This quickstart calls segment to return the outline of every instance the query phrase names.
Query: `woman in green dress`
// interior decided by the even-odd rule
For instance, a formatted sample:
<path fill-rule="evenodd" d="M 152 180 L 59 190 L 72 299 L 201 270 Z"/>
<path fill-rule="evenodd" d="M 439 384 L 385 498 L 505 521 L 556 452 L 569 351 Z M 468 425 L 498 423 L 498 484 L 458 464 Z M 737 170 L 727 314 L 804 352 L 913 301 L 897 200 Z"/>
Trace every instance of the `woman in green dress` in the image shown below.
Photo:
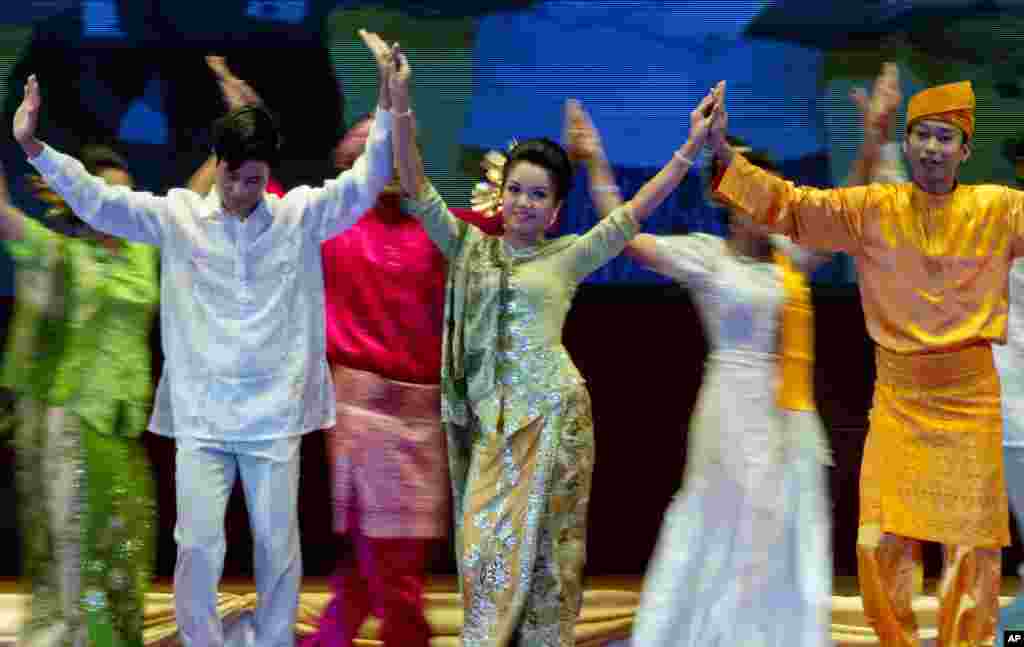
<path fill-rule="evenodd" d="M 16 264 L 15 304 L 0 383 L 15 393 L 15 441 L 20 524 L 23 538 L 23 576 L 31 591 L 28 617 L 21 630 L 19 645 L 139 646 L 143 644 L 143 601 L 152 569 L 155 507 L 151 472 L 140 437 L 146 426 L 152 386 L 149 339 L 159 295 L 156 251 L 150 246 L 119 241 L 86 227 L 37 177 L 32 180 L 38 197 L 50 205 L 46 227 L 12 206 L 0 168 L 0 234 Z M 90 146 L 81 157 L 88 170 L 113 185 L 133 186 L 123 159 L 108 148 Z"/>
<path fill-rule="evenodd" d="M 546 138 L 520 142 L 510 152 L 497 180 L 504 234 L 492 237 L 453 216 L 424 175 L 414 137 L 408 90 L 410 70 L 403 54 L 394 48 L 391 90 L 396 119 L 394 143 L 403 191 L 409 196 L 402 210 L 417 217 L 448 260 L 442 372 L 442 419 L 447 435 L 453 492 L 456 555 L 464 608 L 462 644 L 468 647 L 570 647 L 575 644 L 574 627 L 581 606 L 587 511 L 594 460 L 594 440 L 590 401 L 583 379 L 561 342 L 563 325 L 579 282 L 623 250 L 643 221 L 686 175 L 703 143 L 714 108 L 710 93 L 690 116 L 690 137 L 664 168 L 631 199 L 584 234 L 547 239 L 544 233 L 554 222 L 568 192 L 573 170 L 564 149 Z"/>

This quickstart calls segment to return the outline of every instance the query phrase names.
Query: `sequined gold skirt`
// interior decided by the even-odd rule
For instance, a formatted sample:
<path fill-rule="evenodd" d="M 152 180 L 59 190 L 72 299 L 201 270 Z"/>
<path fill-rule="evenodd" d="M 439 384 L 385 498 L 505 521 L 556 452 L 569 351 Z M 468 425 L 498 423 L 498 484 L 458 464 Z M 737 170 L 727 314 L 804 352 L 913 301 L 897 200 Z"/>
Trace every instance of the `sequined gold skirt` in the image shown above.
<path fill-rule="evenodd" d="M 572 647 L 575 643 L 575 625 L 582 602 L 587 516 L 595 452 L 590 398 L 584 386 L 578 385 L 564 392 L 559 405 L 526 426 L 503 434 L 475 427 L 472 461 L 463 496 L 462 518 L 456 518 L 456 548 L 460 571 L 465 614 L 461 638 L 463 647 L 506 647 L 537 645 Z"/>
<path fill-rule="evenodd" d="M 991 347 L 985 343 L 957 351 L 916 355 L 897 355 L 879 347 L 876 352 L 877 376 L 868 436 L 865 444 L 860 487 L 860 524 L 877 523 L 887 533 L 947 544 L 984 547 L 1009 546 L 1008 506 L 1004 484 L 999 380 L 992 359 Z"/>

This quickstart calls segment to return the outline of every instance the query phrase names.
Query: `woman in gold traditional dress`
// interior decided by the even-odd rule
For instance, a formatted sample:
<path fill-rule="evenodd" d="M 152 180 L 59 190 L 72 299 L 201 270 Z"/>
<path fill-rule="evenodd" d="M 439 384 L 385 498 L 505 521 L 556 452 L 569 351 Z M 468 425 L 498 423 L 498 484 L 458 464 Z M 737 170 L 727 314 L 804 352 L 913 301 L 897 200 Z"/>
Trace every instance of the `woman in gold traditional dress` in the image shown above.
<path fill-rule="evenodd" d="M 467 647 L 508 645 L 569 647 L 575 643 L 574 626 L 581 605 L 587 511 L 594 457 L 594 437 L 588 391 L 561 341 L 563 325 L 579 282 L 623 250 L 643 221 L 685 176 L 702 144 L 714 109 L 710 92 L 690 116 L 690 137 L 660 173 L 635 196 L 585 234 L 548 239 L 544 232 L 553 224 L 567 194 L 573 171 L 564 149 L 547 139 L 521 141 L 510 152 L 499 179 L 504 235 L 492 237 L 454 217 L 424 175 L 414 139 L 408 88 L 410 70 L 403 54 L 396 49 L 391 92 L 396 114 L 395 145 L 403 191 L 410 197 L 402 209 L 418 218 L 449 262 L 442 369 L 442 415 L 447 434 L 454 499 L 457 561 L 464 604 L 463 643 Z"/>

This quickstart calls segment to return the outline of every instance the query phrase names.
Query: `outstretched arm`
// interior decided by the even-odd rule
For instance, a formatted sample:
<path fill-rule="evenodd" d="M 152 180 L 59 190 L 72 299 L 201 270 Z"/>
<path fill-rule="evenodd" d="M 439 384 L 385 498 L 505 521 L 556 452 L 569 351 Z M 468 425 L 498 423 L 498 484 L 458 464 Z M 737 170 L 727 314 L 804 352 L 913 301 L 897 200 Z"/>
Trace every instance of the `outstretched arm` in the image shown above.
<path fill-rule="evenodd" d="M 716 98 L 718 93 L 724 91 L 724 82 L 720 82 L 698 105 L 690 114 L 690 129 L 688 139 L 656 176 L 644 184 L 640 189 L 628 202 L 631 211 L 638 222 L 645 220 L 679 184 L 689 171 L 693 164 L 696 156 L 703 146 L 714 119 L 720 108 Z"/>
<path fill-rule="evenodd" d="M 797 186 L 751 164 L 728 144 L 726 137 L 728 118 L 724 87 L 719 94 L 719 103 L 709 139 L 716 156 L 723 166 L 724 172 L 714 179 L 715 197 L 776 233 L 788 235 L 797 243 L 813 249 L 857 253 L 860 249 L 864 217 L 876 209 L 880 198 L 885 193 L 876 187 L 859 187 L 835 189 L 820 189 Z"/>
<path fill-rule="evenodd" d="M 612 258 L 627 249 L 638 233 L 639 226 L 665 199 L 678 185 L 693 165 L 693 158 L 702 148 L 715 114 L 715 94 L 722 87 L 722 83 L 710 91 L 690 114 L 690 128 L 688 140 L 654 178 L 646 182 L 631 199 L 604 218 L 573 245 L 572 270 L 576 279 L 580 280 L 606 263 Z M 640 253 L 652 249 L 649 244 L 641 242 Z M 615 198 L 614 194 L 609 198 L 605 198 L 607 205 Z"/>
<path fill-rule="evenodd" d="M 623 201 L 612 170 L 604 150 L 600 135 L 589 116 L 580 103 L 573 98 L 566 101 L 564 113 L 563 141 L 571 160 L 582 161 L 587 169 L 591 199 L 595 206 L 600 218 L 608 216 L 613 210 L 621 205 Z"/>
<path fill-rule="evenodd" d="M 405 55 L 396 44 L 393 50 L 393 68 L 390 75 L 391 85 L 391 97 L 396 118 L 394 138 L 394 149 L 402 190 L 406 197 L 403 201 L 403 210 L 417 218 L 440 251 L 449 259 L 457 255 L 461 244 L 470 233 L 470 225 L 456 217 L 449 209 L 425 176 L 417 142 L 409 88 L 411 76 L 411 68 Z"/>
<path fill-rule="evenodd" d="M 415 123 L 412 112 L 410 87 L 411 69 L 406 56 L 396 47 L 394 66 L 391 75 L 391 97 L 394 102 L 394 110 L 397 115 L 397 122 L 394 135 L 394 148 L 399 177 L 403 193 L 414 199 L 419 197 L 428 183 L 424 170 L 421 155 L 416 138 Z"/>
<path fill-rule="evenodd" d="M 47 146 L 36 137 L 39 111 L 42 103 L 40 89 L 36 77 L 31 75 L 25 85 L 23 99 L 14 117 L 13 134 L 32 164 L 40 173 L 50 187 L 64 199 L 75 214 L 95 229 L 125 239 L 156 245 L 161 245 L 163 224 L 169 211 L 166 198 L 117 186 L 108 185 L 105 181 L 90 174 L 78 160 L 58 152 Z"/>
<path fill-rule="evenodd" d="M 623 204 L 621 196 L 605 154 L 599 133 L 586 112 L 578 102 L 571 100 L 566 103 L 563 139 L 572 158 L 583 160 L 588 170 L 591 196 L 601 218 L 607 217 Z M 702 147 L 714 115 L 716 93 L 724 84 L 719 84 L 701 102 L 691 114 L 691 126 L 688 141 L 655 177 L 646 183 L 627 205 L 636 221 L 644 219 L 675 189 L 691 168 L 693 157 Z M 655 236 L 639 234 L 631 238 L 623 251 L 626 255 L 660 273 L 669 274 L 669 267 Z M 600 262 L 596 257 L 591 265 Z"/>
<path fill-rule="evenodd" d="M 854 162 L 846 182 L 846 186 L 857 186 L 883 180 L 894 172 L 892 162 L 884 153 L 885 147 L 892 141 L 893 117 L 902 100 L 899 84 L 898 67 L 893 63 L 886 63 L 875 82 L 871 97 L 861 88 L 856 88 L 851 93 L 851 99 L 860 111 L 863 127 L 863 140 L 858 159 Z"/>
<path fill-rule="evenodd" d="M 657 236 L 650 234 L 640 233 L 630 242 L 626 249 L 626 254 L 649 269 L 663 275 L 679 279 L 674 265 L 665 245 L 659 245 Z"/>
<path fill-rule="evenodd" d="M 673 279 L 678 283 L 691 287 L 705 280 L 713 271 L 718 262 L 726 253 L 725 241 L 719 237 L 703 233 L 694 234 L 658 236 L 647 234 L 638 234 L 630 244 L 635 248 L 634 256 L 653 271 Z"/>
<path fill-rule="evenodd" d="M 716 96 L 724 87 L 724 82 L 720 82 L 698 105 L 690 114 L 690 128 L 688 140 L 673 155 L 672 159 L 627 202 L 635 220 L 641 222 L 646 219 L 680 183 L 692 167 L 694 158 L 702 148 L 718 109 Z M 571 157 L 585 160 L 590 180 L 591 195 L 601 217 L 605 217 L 623 203 L 603 149 L 599 134 L 589 117 L 577 101 L 569 101 L 566 105 L 565 128 L 564 138 Z"/>
<path fill-rule="evenodd" d="M 342 172 L 336 179 L 330 180 L 321 188 L 306 187 L 294 189 L 285 196 L 285 200 L 296 199 L 306 200 L 306 209 L 310 217 L 309 222 L 317 239 L 323 241 L 338 235 L 350 227 L 369 209 L 373 206 L 385 186 L 390 182 L 393 172 L 393 162 L 391 138 L 392 128 L 392 115 L 389 82 L 392 53 L 391 49 L 377 34 L 360 29 L 359 34 L 373 55 L 378 66 L 380 89 L 378 105 L 364 151 L 351 168 Z"/>
<path fill-rule="evenodd" d="M 600 134 L 582 105 L 574 99 L 566 101 L 563 134 L 563 140 L 571 159 L 583 161 L 588 173 L 590 196 L 596 208 L 599 218 L 605 218 L 624 203 L 620 191 L 604 150 Z M 657 271 L 656 266 L 659 261 L 654 237 L 647 234 L 637 234 L 627 245 L 623 252 L 627 256 L 640 263 Z"/>

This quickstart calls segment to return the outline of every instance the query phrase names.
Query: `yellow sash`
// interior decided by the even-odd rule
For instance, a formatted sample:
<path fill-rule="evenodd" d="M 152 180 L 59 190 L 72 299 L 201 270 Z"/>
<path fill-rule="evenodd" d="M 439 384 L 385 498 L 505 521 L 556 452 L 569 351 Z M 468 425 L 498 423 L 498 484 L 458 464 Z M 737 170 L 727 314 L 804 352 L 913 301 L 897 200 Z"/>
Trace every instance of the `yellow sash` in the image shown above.
<path fill-rule="evenodd" d="M 795 268 L 789 257 L 782 253 L 775 251 L 774 260 L 782 268 L 785 299 L 781 314 L 779 351 L 780 359 L 780 378 L 777 393 L 777 405 L 788 410 L 815 411 L 813 371 L 814 367 L 814 321 L 809 288 L 804 273 Z"/>

